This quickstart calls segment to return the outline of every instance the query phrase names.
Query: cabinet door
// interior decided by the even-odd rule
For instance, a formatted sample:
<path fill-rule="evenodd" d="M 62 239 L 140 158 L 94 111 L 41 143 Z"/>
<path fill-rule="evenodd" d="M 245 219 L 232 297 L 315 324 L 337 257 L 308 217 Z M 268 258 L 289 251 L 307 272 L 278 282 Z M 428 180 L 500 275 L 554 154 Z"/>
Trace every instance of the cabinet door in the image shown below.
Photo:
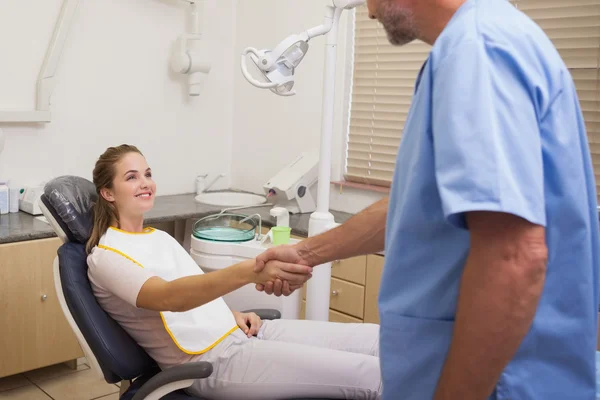
<path fill-rule="evenodd" d="M 334 310 L 362 319 L 364 316 L 364 307 L 365 287 L 363 286 L 341 280 L 334 278 L 331 279 L 330 309 Z"/>
<path fill-rule="evenodd" d="M 331 273 L 332 277 L 341 279 L 362 285 L 365 285 L 366 275 L 366 256 L 359 256 L 341 260 L 337 260 L 332 263 Z"/>
<path fill-rule="evenodd" d="M 0 364 L 0 376 L 6 376 L 82 357 L 83 353 L 61 310 L 54 287 L 53 272 L 53 263 L 57 250 L 61 243 L 58 238 L 46 239 L 0 245 L 0 323 L 3 327 L 2 340 L 0 344 L 0 352 L 2 360 Z"/>
<path fill-rule="evenodd" d="M 378 298 L 379 290 L 384 263 L 384 257 L 377 255 L 369 255 L 367 258 L 367 267 L 365 293 L 365 300 L 364 323 L 379 323 Z"/>
<path fill-rule="evenodd" d="M 334 278 L 331 278 L 330 293 L 330 310 L 335 310 L 357 318 L 362 319 L 364 315 L 365 301 L 365 287 L 360 285 Z M 307 290 L 307 284 L 305 284 L 302 289 L 302 296 L 303 300 L 306 300 Z"/>

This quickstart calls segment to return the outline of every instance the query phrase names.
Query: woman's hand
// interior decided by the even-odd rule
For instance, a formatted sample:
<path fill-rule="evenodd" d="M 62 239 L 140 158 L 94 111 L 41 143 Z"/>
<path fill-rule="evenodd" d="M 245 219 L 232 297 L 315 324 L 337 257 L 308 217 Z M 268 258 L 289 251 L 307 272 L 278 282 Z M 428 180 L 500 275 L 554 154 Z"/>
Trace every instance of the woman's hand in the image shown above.
<path fill-rule="evenodd" d="M 265 251 L 256 258 L 256 264 L 254 268 L 254 272 L 262 272 L 267 263 L 271 263 L 283 270 L 288 270 L 298 265 L 311 266 L 308 260 L 304 259 L 302 254 L 306 253 L 306 249 L 302 242 L 293 246 L 289 245 L 285 245 L 274 247 Z M 301 288 L 305 282 L 298 282 L 294 283 L 278 278 L 267 282 L 264 284 L 258 283 L 255 288 L 259 291 L 263 291 L 269 295 L 274 294 L 278 297 L 282 295 L 289 296 L 296 290 Z"/>
<path fill-rule="evenodd" d="M 264 285 L 270 282 L 274 282 L 278 280 L 282 282 L 288 281 L 289 287 L 294 287 L 299 288 L 303 286 L 305 282 L 312 277 L 313 268 L 309 266 L 287 262 L 282 262 L 278 260 L 271 260 L 266 262 L 264 266 L 259 271 L 261 272 L 255 272 L 255 276 L 254 283 Z M 258 271 L 255 264 L 254 271 Z"/>
<path fill-rule="evenodd" d="M 243 313 L 232 311 L 235 319 L 238 325 L 248 337 L 255 336 L 258 332 L 262 324 L 262 321 L 258 315 L 254 313 Z"/>

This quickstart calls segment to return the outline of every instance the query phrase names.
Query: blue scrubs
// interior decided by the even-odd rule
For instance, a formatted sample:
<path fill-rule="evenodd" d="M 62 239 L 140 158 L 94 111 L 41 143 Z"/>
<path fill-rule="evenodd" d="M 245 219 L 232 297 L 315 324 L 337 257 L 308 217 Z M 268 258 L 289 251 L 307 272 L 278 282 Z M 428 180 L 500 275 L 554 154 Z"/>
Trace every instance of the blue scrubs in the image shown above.
<path fill-rule="evenodd" d="M 595 354 L 597 333 L 599 248 L 597 203 L 595 181 L 583 117 L 572 78 L 556 50 L 542 30 L 506 0 L 468 0 L 457 12 L 436 42 L 421 72 L 398 155 L 388 214 L 386 240 L 386 259 L 379 299 L 381 322 L 381 357 L 385 400 L 427 400 L 432 398 L 451 342 L 461 276 L 469 250 L 469 232 L 465 224 L 465 213 L 480 210 L 508 213 L 545 227 L 549 256 L 545 286 L 532 326 L 515 356 L 502 373 L 491 399 L 532 400 L 595 399 Z"/>

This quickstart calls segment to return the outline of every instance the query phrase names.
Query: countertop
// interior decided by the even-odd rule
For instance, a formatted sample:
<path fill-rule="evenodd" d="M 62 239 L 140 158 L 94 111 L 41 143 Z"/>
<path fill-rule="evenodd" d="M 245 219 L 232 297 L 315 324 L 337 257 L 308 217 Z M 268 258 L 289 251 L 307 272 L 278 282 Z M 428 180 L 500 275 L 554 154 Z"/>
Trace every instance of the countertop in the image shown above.
<path fill-rule="evenodd" d="M 146 214 L 145 220 L 146 224 L 201 218 L 221 211 L 223 208 L 196 203 L 194 199 L 195 193 L 185 194 L 156 197 L 154 208 Z M 0 215 L 0 244 L 48 238 L 57 236 L 49 225 L 24 212 Z M 310 214 L 290 215 L 290 224 L 293 234 L 300 236 L 307 236 Z M 271 226 L 275 225 L 275 219 L 268 214 L 272 206 L 246 208 L 230 212 L 245 214 L 261 214 L 263 226 Z M 331 211 L 337 223 L 343 223 L 353 215 L 343 212 Z"/>

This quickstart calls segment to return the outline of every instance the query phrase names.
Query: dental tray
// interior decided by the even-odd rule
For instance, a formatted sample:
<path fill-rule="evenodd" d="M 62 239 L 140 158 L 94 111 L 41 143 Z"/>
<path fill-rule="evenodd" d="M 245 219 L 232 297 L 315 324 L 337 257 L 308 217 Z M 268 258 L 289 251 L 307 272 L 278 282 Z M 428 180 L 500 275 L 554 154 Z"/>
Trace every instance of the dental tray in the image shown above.
<path fill-rule="evenodd" d="M 245 242 L 255 238 L 257 225 L 257 220 L 251 216 L 240 214 L 217 214 L 205 217 L 197 221 L 192 228 L 192 233 L 195 238 L 218 242 Z"/>

